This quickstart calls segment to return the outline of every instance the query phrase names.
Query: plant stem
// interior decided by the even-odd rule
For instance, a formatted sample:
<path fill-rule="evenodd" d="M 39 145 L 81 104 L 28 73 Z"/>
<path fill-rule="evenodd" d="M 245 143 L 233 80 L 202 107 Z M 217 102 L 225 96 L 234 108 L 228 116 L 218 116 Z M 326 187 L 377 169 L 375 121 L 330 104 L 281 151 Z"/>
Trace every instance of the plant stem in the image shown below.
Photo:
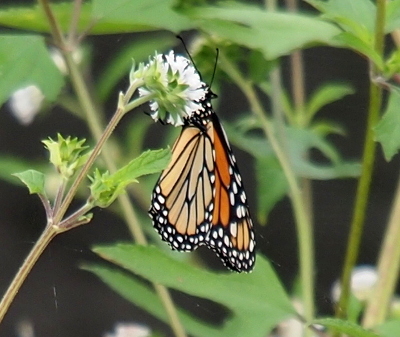
<path fill-rule="evenodd" d="M 378 265 L 378 280 L 370 300 L 367 304 L 363 320 L 363 326 L 367 328 L 371 328 L 379 324 L 384 322 L 395 290 L 400 269 L 400 183 L 400 178 L 399 180 L 389 222 L 380 254 Z"/>
<path fill-rule="evenodd" d="M 369 95 L 370 98 L 369 103 L 366 136 L 365 136 L 361 175 L 357 187 L 355 204 L 353 214 L 347 246 L 347 249 L 341 281 L 341 295 L 336 310 L 336 317 L 342 318 L 346 317 L 349 299 L 351 284 L 351 274 L 357 260 L 362 236 L 367 205 L 372 177 L 376 146 L 373 129 L 379 120 L 382 98 L 382 89 L 372 79 L 377 75 L 378 71 L 375 65 L 371 63 L 371 73 Z M 384 45 L 384 29 L 386 0 L 377 0 L 377 6 L 375 36 L 375 50 L 379 55 L 383 55 Z"/>
<path fill-rule="evenodd" d="M 260 120 L 265 134 L 269 141 L 278 159 L 283 170 L 289 186 L 289 194 L 294 214 L 298 236 L 300 268 L 300 276 L 303 293 L 303 301 L 305 309 L 304 315 L 307 321 L 310 322 L 314 319 L 314 264 L 312 236 L 312 231 L 306 208 L 302 199 L 302 192 L 300 188 L 295 175 L 290 164 L 289 159 L 276 138 L 273 127 L 266 115 L 257 97 L 254 89 L 251 83 L 243 77 L 234 65 L 230 61 L 223 52 L 220 52 L 221 66 L 244 93 L 248 100 L 252 110 Z"/>
<path fill-rule="evenodd" d="M 19 290 L 35 264 L 41 255 L 44 250 L 55 236 L 58 233 L 54 227 L 48 225 L 26 258 L 3 297 L 0 303 L 0 324 Z"/>
<path fill-rule="evenodd" d="M 128 111 L 135 107 L 134 102 L 128 103 L 135 89 L 131 86 L 125 96 L 129 99 L 125 103 L 124 111 L 120 111 L 120 115 L 115 114 L 105 130 L 109 129 L 110 134 L 106 134 L 102 133 L 102 124 L 99 115 L 96 110 L 95 105 L 90 95 L 84 80 L 79 70 L 72 57 L 71 51 L 69 50 L 58 24 L 46 0 L 38 0 L 42 5 L 50 24 L 53 36 L 60 46 L 66 61 L 73 87 L 84 112 L 91 132 L 98 143 L 103 142 L 107 139 L 115 127 L 114 122 L 118 122 L 121 117 Z M 161 285 L 153 284 L 157 293 L 161 300 L 169 318 L 172 329 L 176 337 L 186 337 L 185 331 L 171 297 L 168 289 Z M 128 225 L 136 241 L 140 244 L 146 245 L 147 241 L 136 217 L 134 209 L 129 199 L 126 195 L 122 195 L 117 198 Z M 102 151 L 104 160 L 111 173 L 116 171 L 116 165 L 112 160 L 112 154 L 106 146 Z M 63 214 L 59 219 L 65 214 L 74 194 L 68 193 L 61 207 L 59 214 Z M 77 178 L 82 180 L 86 175 L 85 170 L 90 167 L 87 163 L 82 169 L 70 190 L 77 189 L 80 183 Z M 136 102 L 142 104 L 141 99 L 137 99 Z M 92 153 L 93 161 L 97 154 Z M 151 99 L 151 97 L 147 97 L 145 100 Z"/>
<path fill-rule="evenodd" d="M 371 328 L 381 323 L 386 319 L 391 301 L 393 297 L 398 279 L 400 270 L 400 186 L 400 176 L 399 178 L 391 211 L 390 218 L 388 223 L 377 266 L 378 279 L 371 297 L 367 303 L 362 323 L 364 327 Z M 400 44 L 400 30 L 392 31 L 392 37 L 399 49 Z"/>

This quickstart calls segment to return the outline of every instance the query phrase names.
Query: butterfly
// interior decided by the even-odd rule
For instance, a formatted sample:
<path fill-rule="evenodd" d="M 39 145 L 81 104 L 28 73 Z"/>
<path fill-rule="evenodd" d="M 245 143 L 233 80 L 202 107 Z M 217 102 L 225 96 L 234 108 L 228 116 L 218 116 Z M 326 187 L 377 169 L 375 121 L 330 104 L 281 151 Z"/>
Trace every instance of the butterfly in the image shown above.
<path fill-rule="evenodd" d="M 181 132 L 172 149 L 172 158 L 168 166 L 161 174 L 154 188 L 149 213 L 155 227 L 162 239 L 168 243 L 173 250 L 184 251 L 192 251 L 201 245 L 205 245 L 214 250 L 228 268 L 238 272 L 249 272 L 253 269 L 255 262 L 255 235 L 242 179 L 233 153 L 226 134 L 211 104 L 211 99 L 217 97 L 203 81 L 204 96 L 199 102 L 201 107 L 183 119 L 183 124 Z"/>

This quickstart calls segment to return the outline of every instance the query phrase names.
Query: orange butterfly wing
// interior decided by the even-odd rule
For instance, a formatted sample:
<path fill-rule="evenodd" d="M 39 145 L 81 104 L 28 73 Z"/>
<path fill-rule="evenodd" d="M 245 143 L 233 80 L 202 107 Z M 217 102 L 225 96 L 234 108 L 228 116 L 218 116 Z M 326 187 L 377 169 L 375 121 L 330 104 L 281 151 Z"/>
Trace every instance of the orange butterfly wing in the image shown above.
<path fill-rule="evenodd" d="M 215 162 L 215 187 L 214 206 L 210 232 L 206 243 L 211 247 L 229 268 L 238 271 L 252 271 L 255 261 L 255 239 L 252 221 L 250 215 L 247 199 L 240 174 L 236 162 L 225 133 L 216 115 L 213 116 L 214 136 Z"/>

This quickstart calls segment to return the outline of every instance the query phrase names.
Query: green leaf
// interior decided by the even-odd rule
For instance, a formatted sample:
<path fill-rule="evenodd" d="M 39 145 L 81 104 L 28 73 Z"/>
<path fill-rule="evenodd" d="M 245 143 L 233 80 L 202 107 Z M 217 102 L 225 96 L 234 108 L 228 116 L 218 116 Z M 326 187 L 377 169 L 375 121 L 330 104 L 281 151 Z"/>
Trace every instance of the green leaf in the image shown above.
<path fill-rule="evenodd" d="M 350 162 L 343 161 L 339 153 L 330 142 L 328 142 L 325 138 L 309 129 L 292 128 L 288 128 L 287 133 L 289 149 L 289 154 L 292 165 L 295 171 L 299 176 L 308 178 L 321 180 L 332 179 L 347 177 L 357 177 L 360 173 L 360 163 L 348 161 Z M 309 159 L 309 151 L 312 149 L 318 149 L 330 162 L 330 164 L 321 164 Z"/>
<path fill-rule="evenodd" d="M 380 337 L 396 337 L 400 336 L 400 320 L 396 319 L 395 319 L 387 321 L 376 328 L 378 332 Z"/>
<path fill-rule="evenodd" d="M 400 28 L 400 0 L 393 0 L 389 2 L 388 2 L 386 6 L 386 20 L 385 31 L 386 33 L 390 33 L 394 31 L 395 30 Z"/>
<path fill-rule="evenodd" d="M 45 45 L 43 37 L 26 35 L 6 35 L 4 34 L 0 36 L 0 105 L 4 103 L 15 90 L 23 88 L 29 85 L 35 85 L 39 87 L 45 97 L 50 101 L 54 101 L 59 93 L 64 83 L 63 77 L 53 62 Z"/>
<path fill-rule="evenodd" d="M 32 170 L 28 170 L 23 172 L 18 173 L 14 173 L 13 175 L 20 179 L 28 188 L 30 194 L 40 194 L 45 195 L 45 187 L 44 189 L 45 178 L 44 174 L 38 171 Z"/>
<path fill-rule="evenodd" d="M 165 323 L 169 325 L 169 318 L 159 297 L 155 294 L 154 289 L 140 281 L 131 274 L 109 266 L 93 264 L 85 264 L 80 267 L 95 274 L 112 289 L 121 296 Z M 187 332 L 194 336 L 206 336 L 208 337 L 219 336 L 219 327 L 212 327 L 199 320 L 198 317 L 194 317 L 183 310 L 178 308 L 178 314 L 181 321 L 184 325 Z"/>
<path fill-rule="evenodd" d="M 349 161 L 345 161 L 341 158 L 339 153 L 329 141 L 325 139 L 323 135 L 317 133 L 311 129 L 293 128 L 286 128 L 286 133 L 289 156 L 293 168 L 298 176 L 313 179 L 323 180 L 350 177 L 357 177 L 360 172 L 360 163 Z M 266 158 L 273 153 L 269 142 L 262 137 L 249 134 L 239 128 L 235 128 L 225 121 L 224 125 L 231 142 L 238 147 L 251 154 L 256 158 Z M 312 149 L 317 149 L 329 160 L 329 164 L 324 164 L 314 161 L 309 158 L 309 151 Z"/>
<path fill-rule="evenodd" d="M 359 0 L 355 1 L 341 0 L 330 0 L 326 1 L 318 0 L 304 0 L 323 13 L 325 18 L 327 18 L 337 23 L 344 22 L 348 24 L 341 26 L 346 30 L 351 32 L 360 38 L 366 31 L 371 37 L 374 33 L 375 27 L 375 21 L 376 5 L 370 0 Z"/>
<path fill-rule="evenodd" d="M 315 133 L 322 136 L 326 136 L 330 134 L 335 134 L 344 136 L 345 134 L 346 136 L 346 132 L 343 126 L 335 122 L 331 121 L 314 121 L 311 126 L 311 130 Z"/>
<path fill-rule="evenodd" d="M 173 45 L 178 40 L 170 35 L 160 35 L 160 33 L 156 36 L 152 37 L 148 37 L 145 39 L 139 40 L 135 39 L 133 43 L 126 45 L 113 59 L 107 67 L 102 73 L 100 77 L 96 82 L 97 97 L 102 101 L 106 100 L 111 92 L 114 90 L 117 83 L 122 77 L 127 77 L 132 66 L 132 59 L 134 59 L 137 64 L 148 60 L 149 55 L 154 55 L 154 51 L 162 52 Z"/>
<path fill-rule="evenodd" d="M 141 176 L 158 172 L 165 168 L 170 160 L 171 154 L 170 149 L 163 149 L 159 150 L 150 150 L 143 153 L 137 158 L 135 158 L 116 172 L 111 174 L 107 171 L 102 173 L 97 168 L 90 178 L 91 182 L 90 188 L 92 203 L 95 206 L 104 208 L 109 206 L 120 195 L 124 193 L 127 185 L 133 182 L 136 182 L 136 178 Z"/>
<path fill-rule="evenodd" d="M 324 106 L 335 101 L 339 100 L 345 96 L 354 93 L 354 89 L 350 85 L 344 84 L 326 84 L 320 86 L 312 95 L 307 104 L 306 109 L 310 122 L 312 117 Z"/>
<path fill-rule="evenodd" d="M 256 161 L 257 196 L 258 205 L 257 206 L 257 214 L 259 223 L 264 224 L 266 223 L 268 214 L 272 210 L 276 203 L 282 199 L 287 194 L 288 185 L 285 176 L 279 163 L 276 157 L 272 155 L 264 158 L 258 158 Z"/>
<path fill-rule="evenodd" d="M 19 181 L 14 178 L 13 175 L 16 172 L 21 172 L 32 168 L 38 170 L 45 170 L 45 166 L 37 163 L 28 162 L 23 159 L 4 155 L 0 155 L 0 168 L 1 166 L 0 175 L 0 179 L 1 179 L 9 183 L 21 185 Z"/>
<path fill-rule="evenodd" d="M 256 6 L 240 4 L 224 4 L 217 7 L 201 7 L 194 9 L 186 10 L 185 13 L 192 19 L 197 21 L 197 26 L 212 35 L 215 35 L 251 49 L 259 49 L 268 60 L 287 54 L 296 49 L 317 44 L 322 44 L 335 45 L 333 38 L 341 32 L 337 27 L 318 18 L 301 14 L 270 12 Z"/>
<path fill-rule="evenodd" d="M 336 36 L 335 39 L 348 48 L 356 51 L 365 56 L 371 60 L 377 65 L 380 70 L 384 70 L 384 63 L 382 59 L 379 54 L 375 51 L 373 46 L 372 41 L 367 42 L 354 35 L 350 33 L 345 32 Z"/>
<path fill-rule="evenodd" d="M 313 324 L 320 324 L 327 327 L 333 331 L 346 334 L 352 337 L 380 337 L 375 333 L 365 329 L 358 325 L 350 322 L 338 319 L 330 318 L 326 318 L 322 319 L 313 320 Z"/>
<path fill-rule="evenodd" d="M 285 293 L 270 265 L 262 256 L 258 255 L 256 268 L 252 274 L 238 274 L 230 272 L 221 274 L 199 269 L 170 257 L 154 247 L 147 247 L 129 244 L 118 244 L 113 246 L 97 246 L 93 250 L 102 257 L 136 274 L 149 280 L 183 292 L 190 295 L 208 299 L 221 304 L 230 309 L 233 313 L 219 330 L 217 334 L 208 335 L 202 331 L 189 331 L 189 333 L 198 336 L 266 336 L 276 324 L 294 314 L 294 310 L 289 299 Z M 117 289 L 116 284 L 112 288 Z"/>
<path fill-rule="evenodd" d="M 170 149 L 162 149 L 158 150 L 149 150 L 143 153 L 138 157 L 134 159 L 128 164 L 116 172 L 113 176 L 116 181 L 132 181 L 139 177 L 144 175 L 156 173 L 162 171 L 168 164 L 171 158 L 171 153 Z"/>
<path fill-rule="evenodd" d="M 174 2 L 173 0 L 145 0 L 115 0 L 111 1 L 107 0 L 93 0 L 93 17 L 97 19 L 96 28 L 103 27 L 103 33 L 116 33 L 162 29 L 169 30 L 178 33 L 183 30 L 187 30 L 193 28 L 193 23 L 186 17 L 178 13 L 172 9 Z"/>
<path fill-rule="evenodd" d="M 385 158 L 388 161 L 390 161 L 400 148 L 400 113 L 399 109 L 400 103 L 400 92 L 394 88 L 390 93 L 388 104 L 385 112 L 383 116 L 379 122 L 374 129 L 375 133 L 375 137 L 377 141 L 381 143 Z"/>
<path fill-rule="evenodd" d="M 47 18 L 42 8 L 38 5 L 32 6 L 20 6 L 12 8 L 8 6 L 0 10 L 0 24 L 4 26 L 25 30 L 40 32 L 50 32 L 50 29 Z M 73 13 L 74 15 L 73 7 L 73 3 L 66 3 L 50 4 L 53 12 L 62 29 L 64 32 L 68 30 Z M 87 2 L 82 4 L 81 11 L 79 18 L 79 31 L 82 32 L 88 28 L 93 21 L 91 17 L 92 4 Z M 93 33 L 91 29 L 90 33 Z"/>
<path fill-rule="evenodd" d="M 172 7 L 174 3 L 172 0 L 167 0 L 163 1 L 155 0 L 144 1 L 140 0 L 117 0 L 113 1 L 103 0 L 94 0 L 91 2 L 82 3 L 78 26 L 79 33 L 100 34 L 110 34 L 136 32 L 153 31 L 163 29 L 170 30 L 176 33 L 192 28 L 193 26 L 189 19 L 173 10 Z M 22 7 L 6 8 L 0 11 L 0 24 L 6 26 L 26 30 L 45 32 L 50 32 L 48 21 L 39 5 Z M 61 29 L 65 32 L 68 31 L 74 10 L 72 2 L 64 2 L 66 3 L 51 4 L 52 11 L 60 24 Z"/>

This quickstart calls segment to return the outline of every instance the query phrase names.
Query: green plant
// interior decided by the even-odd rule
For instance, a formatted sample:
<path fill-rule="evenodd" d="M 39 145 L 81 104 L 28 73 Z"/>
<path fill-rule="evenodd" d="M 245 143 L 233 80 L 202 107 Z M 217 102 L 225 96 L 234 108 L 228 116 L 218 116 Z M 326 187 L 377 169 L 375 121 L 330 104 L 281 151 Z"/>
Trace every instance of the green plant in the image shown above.
<path fill-rule="evenodd" d="M 400 334 L 398 319 L 388 320 L 400 263 L 398 210 L 400 200 L 397 191 L 378 265 L 378 280 L 371 296 L 363 304 L 351 295 L 351 274 L 357 262 L 370 192 L 377 141 L 381 144 L 386 160 L 390 161 L 400 148 L 398 106 L 400 101 L 397 80 L 400 62 L 398 49 L 386 51 L 384 44 L 386 34 L 398 34 L 400 1 L 371 0 L 307 0 L 319 13 L 305 15 L 297 10 L 295 1 L 287 1 L 287 11 L 276 11 L 274 1 L 267 1 L 265 7 L 236 2 L 223 2 L 211 5 L 201 1 L 196 2 L 101 0 L 51 4 L 46 0 L 39 0 L 37 5 L 0 9 L 0 24 L 11 29 L 0 36 L 0 104 L 4 103 L 16 90 L 34 85 L 42 94 L 36 96 L 44 110 L 59 104 L 86 123 L 95 144 L 91 152 L 81 139 L 60 136 L 43 141 L 50 154 L 50 162 L 57 170 L 59 182 L 54 198 L 46 196 L 45 183 L 50 177 L 44 164 L 37 165 L 9 156 L 1 156 L 0 178 L 15 183 L 9 176 L 14 173 L 28 187 L 30 194 L 38 194 L 46 211 L 48 222 L 42 235 L 0 304 L 0 322 L 5 315 L 14 296 L 37 259 L 55 235 L 92 221 L 94 207 L 108 207 L 115 199 L 136 243 L 98 245 L 93 249 L 99 256 L 117 265 L 84 263 L 81 267 L 95 274 L 121 295 L 161 320 L 170 324 L 175 336 L 264 336 L 285 319 L 294 317 L 303 323 L 303 335 L 392 336 Z M 138 220 L 136 208 L 145 208 L 151 188 L 144 183 L 133 192 L 134 203 L 124 193 L 126 185 L 142 175 L 160 171 L 167 165 L 169 150 L 141 152 L 151 118 L 136 117 L 128 131 L 129 146 L 122 145 L 118 137 L 110 137 L 121 118 L 129 111 L 155 97 L 132 98 L 137 88 L 143 84 L 142 68 L 131 73 L 129 89 L 119 96 L 115 114 L 106 128 L 102 107 L 108 99 L 118 100 L 114 87 L 120 81 L 128 78 L 132 57 L 136 62 L 146 60 L 157 51 L 170 49 L 178 44 L 171 33 L 177 34 L 187 30 L 197 31 L 191 54 L 204 78 L 212 78 L 214 49 L 219 48 L 218 73 L 212 87 L 219 87 L 222 80 L 233 83 L 246 98 L 250 112 L 236 121 L 224 123 L 231 142 L 253 157 L 257 185 L 257 221 L 265 225 L 270 212 L 282 198 L 289 197 L 297 234 L 299 270 L 299 293 L 291 294 L 285 290 L 267 259 L 259 253 L 255 271 L 251 274 L 216 273 L 194 265 L 189 261 L 178 261 L 175 254 L 170 255 L 159 240 L 146 231 L 150 224 Z M 325 121 L 319 115 L 322 107 L 355 92 L 351 85 L 335 83 L 322 84 L 307 98 L 305 92 L 304 65 L 301 49 L 320 45 L 351 50 L 369 61 L 369 86 L 368 111 L 362 162 L 346 161 L 330 140 L 330 135 L 345 133 L 337 121 Z M 336 308 L 336 318 L 315 319 L 319 314 L 315 306 L 315 258 L 313 228 L 312 180 L 350 178 L 359 179 L 343 271 L 341 296 Z M 90 35 L 123 34 L 128 32 L 143 33 L 145 37 L 123 47 L 94 83 L 84 77 L 91 54 L 87 41 Z M 175 305 L 166 287 L 219 303 L 231 312 L 222 326 L 214 326 L 197 318 Z M 90 194 L 80 209 L 65 217 L 73 198 L 83 198 L 85 191 L 79 187 L 90 172 L 91 176 Z M 282 85 L 281 61 L 291 54 L 292 91 Z M 55 66 L 51 57 L 50 44 L 58 48 L 66 65 L 66 76 Z M 324 165 L 313 159 L 312 150 L 317 150 L 325 159 Z M 295 295 L 299 297 L 302 309 L 297 311 L 290 301 Z M 51 44 L 44 39 L 43 33 L 51 33 Z M 97 161 L 95 172 L 91 168 L 101 151 L 101 161 Z M 316 324 L 323 324 L 328 330 L 321 332 Z M 77 51 L 81 53 L 82 63 L 75 60 Z M 383 103 L 384 91 L 388 97 L 387 106 Z M 146 246 L 149 240 L 158 247 Z M 266 111 L 267 100 L 272 108 Z M 136 158 L 128 163 L 124 158 Z M 63 89 L 69 85 L 72 92 Z M 116 154 L 115 148 L 125 154 Z M 361 311 L 362 319 L 356 322 Z"/>

